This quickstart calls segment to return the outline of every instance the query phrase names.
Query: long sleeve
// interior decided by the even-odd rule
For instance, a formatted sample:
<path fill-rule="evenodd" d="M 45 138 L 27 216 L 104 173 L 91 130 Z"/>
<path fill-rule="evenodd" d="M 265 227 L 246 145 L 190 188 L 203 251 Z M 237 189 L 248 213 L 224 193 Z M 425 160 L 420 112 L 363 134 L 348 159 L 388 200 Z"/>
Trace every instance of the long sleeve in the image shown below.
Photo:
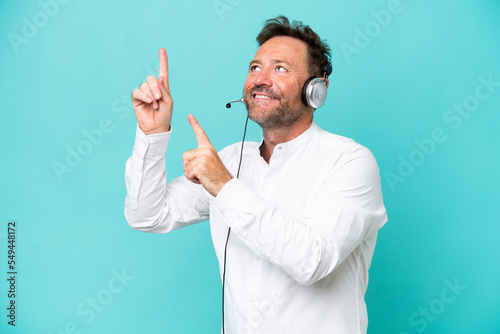
<path fill-rule="evenodd" d="M 171 132 L 150 135 L 146 136 L 137 125 L 135 143 L 132 155 L 127 161 L 125 176 L 127 195 L 125 202 L 125 216 L 130 226 L 136 230 L 155 233 L 166 233 L 179 228 L 208 219 L 209 209 L 209 194 L 199 185 L 194 184 L 182 176 L 166 184 L 165 155 Z"/>
<path fill-rule="evenodd" d="M 289 215 L 286 209 L 274 207 L 238 179 L 234 179 L 224 186 L 214 201 L 214 208 L 235 235 L 258 255 L 282 270 L 302 285 L 310 285 L 331 273 L 346 257 L 368 237 L 374 235 L 387 219 L 382 199 L 379 170 L 374 157 L 368 149 L 358 146 L 337 159 L 328 172 L 309 203 L 296 203 L 307 208 L 300 219 Z M 288 182 L 293 183 L 296 179 L 290 178 Z"/>
<path fill-rule="evenodd" d="M 367 312 L 364 298 L 368 282 L 368 271 L 375 247 L 378 231 L 388 221 L 382 198 L 379 170 L 375 159 L 369 150 L 350 139 L 323 131 L 313 122 L 309 129 L 291 141 L 276 145 L 269 163 L 262 159 L 260 149 L 262 143 L 246 142 L 241 153 L 241 142 L 230 145 L 219 152 L 219 156 L 230 173 L 235 176 L 241 165 L 239 176 L 228 182 L 214 198 L 200 186 L 190 182 L 183 176 L 166 183 L 165 153 L 170 133 L 146 136 L 138 129 L 133 153 L 127 164 L 126 172 L 127 194 L 125 214 L 131 227 L 142 231 L 163 233 L 210 218 L 211 235 L 225 289 L 226 331 L 252 333 L 296 333 L 315 332 L 367 333 Z M 232 233 L 227 240 L 229 226 Z"/>

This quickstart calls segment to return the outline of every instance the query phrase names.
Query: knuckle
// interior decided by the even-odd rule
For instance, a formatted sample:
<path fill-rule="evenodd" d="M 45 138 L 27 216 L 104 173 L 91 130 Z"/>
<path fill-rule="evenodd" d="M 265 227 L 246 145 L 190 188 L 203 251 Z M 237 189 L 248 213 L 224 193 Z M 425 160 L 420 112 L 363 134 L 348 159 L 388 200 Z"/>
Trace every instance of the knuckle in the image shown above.
<path fill-rule="evenodd" d="M 210 148 L 206 147 L 205 149 L 204 147 L 205 154 L 208 156 L 213 156 L 213 150 Z"/>

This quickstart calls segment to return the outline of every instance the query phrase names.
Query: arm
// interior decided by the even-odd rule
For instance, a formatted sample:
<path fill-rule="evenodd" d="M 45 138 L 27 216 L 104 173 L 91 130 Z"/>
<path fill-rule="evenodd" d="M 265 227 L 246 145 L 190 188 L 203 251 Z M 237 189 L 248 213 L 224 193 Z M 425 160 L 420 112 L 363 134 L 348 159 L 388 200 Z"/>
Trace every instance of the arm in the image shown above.
<path fill-rule="evenodd" d="M 347 159 L 333 167 L 312 202 L 304 216 L 300 221 L 292 219 L 283 211 L 272 207 L 238 179 L 233 179 L 224 186 L 214 201 L 214 208 L 236 236 L 257 254 L 285 272 L 299 283 L 305 285 L 312 284 L 333 272 L 352 251 L 361 244 L 363 240 L 377 232 L 387 219 L 382 199 L 378 166 L 370 151 L 363 147 L 350 152 Z"/>
<path fill-rule="evenodd" d="M 139 89 L 135 89 L 132 94 L 132 101 L 138 125 L 136 133 L 136 138 L 132 156 L 126 163 L 126 177 L 127 195 L 125 203 L 125 216 L 130 226 L 135 229 L 146 232 L 163 233 L 194 223 L 208 219 L 208 202 L 207 195 L 203 188 L 188 181 L 183 177 L 178 178 L 166 185 L 165 153 L 171 131 L 170 123 L 172 115 L 173 103 L 169 88 L 168 77 L 168 64 L 167 55 L 165 49 L 160 49 L 159 55 L 160 63 L 159 78 L 157 79 L 152 75 L 148 76 L 147 81 L 141 84 Z"/>
<path fill-rule="evenodd" d="M 175 179 L 169 183 L 166 183 L 165 154 L 171 132 L 152 134 L 146 136 L 138 126 L 136 132 L 136 138 L 132 156 L 127 160 L 125 177 L 127 192 L 125 203 L 125 216 L 130 226 L 136 230 L 154 233 L 166 233 L 179 228 L 209 219 L 209 201 L 207 192 L 200 186 L 188 181 L 184 176 Z"/>

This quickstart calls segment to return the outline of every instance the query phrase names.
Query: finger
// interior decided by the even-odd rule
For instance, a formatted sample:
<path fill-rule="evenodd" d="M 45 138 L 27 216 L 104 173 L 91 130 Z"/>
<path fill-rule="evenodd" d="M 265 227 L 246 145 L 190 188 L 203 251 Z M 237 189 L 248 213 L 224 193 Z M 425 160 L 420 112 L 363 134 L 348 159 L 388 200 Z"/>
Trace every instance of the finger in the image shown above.
<path fill-rule="evenodd" d="M 183 164 L 184 166 L 189 163 L 195 160 L 199 162 L 206 162 L 212 153 L 213 152 L 209 149 L 205 148 L 197 148 L 199 149 L 194 149 L 184 152 L 182 156 L 183 160 Z"/>
<path fill-rule="evenodd" d="M 161 94 L 162 94 L 161 99 L 165 101 L 165 99 L 170 97 L 170 93 L 167 89 L 164 84 L 164 78 L 162 77 L 160 77 L 158 81 L 158 84 L 160 88 Z"/>
<path fill-rule="evenodd" d="M 183 167 L 185 171 L 186 171 L 190 161 L 196 157 L 196 156 L 193 152 L 193 150 L 191 150 L 183 153 L 182 158 Z"/>
<path fill-rule="evenodd" d="M 156 99 L 153 98 L 153 95 L 150 88 L 148 83 L 142 83 L 139 88 L 142 92 L 148 96 L 152 101 L 152 107 L 155 109 L 159 108 L 158 107 L 158 103 L 157 105 Z"/>
<path fill-rule="evenodd" d="M 157 100 L 161 99 L 161 94 L 156 77 L 152 75 L 151 75 L 147 77 L 147 82 L 155 99 Z"/>
<path fill-rule="evenodd" d="M 199 148 L 202 148 L 213 147 L 208 138 L 208 137 L 204 131 L 199 124 L 195 117 L 191 114 L 188 115 L 188 120 L 195 134 Z"/>
<path fill-rule="evenodd" d="M 164 79 L 164 84 L 166 89 L 169 90 L 168 71 L 168 59 L 166 51 L 164 48 L 161 48 L 159 52 L 160 63 L 159 70 L 159 77 L 163 77 Z"/>
<path fill-rule="evenodd" d="M 190 181 L 196 184 L 201 184 L 201 183 L 198 178 L 195 177 L 188 174 L 185 174 L 185 177 Z"/>
<path fill-rule="evenodd" d="M 154 99 L 150 89 L 148 83 L 144 82 L 139 86 L 139 90 L 145 94 L 149 98 L 153 101 Z"/>
<path fill-rule="evenodd" d="M 153 102 L 152 99 L 139 89 L 135 89 L 132 93 L 132 101 L 138 101 L 150 104 L 151 103 Z"/>
<path fill-rule="evenodd" d="M 189 161 L 193 159 L 195 157 L 193 153 L 191 152 L 194 150 L 190 150 L 183 153 L 182 157 L 183 163 L 183 167 L 186 171 L 186 167 Z"/>
<path fill-rule="evenodd" d="M 200 180 L 197 178 L 194 166 L 193 167 L 193 162 L 194 161 L 190 160 L 185 161 L 183 156 L 183 162 L 184 176 L 190 181 L 197 184 L 201 184 Z"/>

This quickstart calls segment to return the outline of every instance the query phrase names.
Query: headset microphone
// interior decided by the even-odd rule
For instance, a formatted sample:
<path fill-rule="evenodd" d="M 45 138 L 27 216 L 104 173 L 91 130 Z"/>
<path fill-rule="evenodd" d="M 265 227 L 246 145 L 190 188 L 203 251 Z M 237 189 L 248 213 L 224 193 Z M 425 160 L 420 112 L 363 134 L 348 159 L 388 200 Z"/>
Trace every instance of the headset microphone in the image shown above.
<path fill-rule="evenodd" d="M 240 99 L 231 101 L 226 104 L 226 108 L 231 108 L 231 104 L 236 102 L 240 102 L 242 103 L 244 102 L 244 98 L 243 97 Z"/>

